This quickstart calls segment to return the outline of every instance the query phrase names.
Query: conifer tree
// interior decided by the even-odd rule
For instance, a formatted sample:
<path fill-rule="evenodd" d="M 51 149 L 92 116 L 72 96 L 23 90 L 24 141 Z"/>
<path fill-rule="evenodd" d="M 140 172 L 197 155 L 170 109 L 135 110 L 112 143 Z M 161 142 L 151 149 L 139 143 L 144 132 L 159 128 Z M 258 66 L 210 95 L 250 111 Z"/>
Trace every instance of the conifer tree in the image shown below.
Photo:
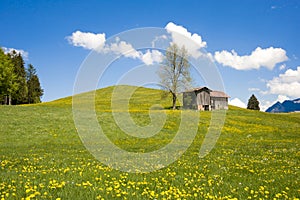
<path fill-rule="evenodd" d="M 36 73 L 36 69 L 34 68 L 32 64 L 29 64 L 27 71 L 27 78 L 28 96 L 28 103 L 40 103 L 41 101 L 41 99 L 40 99 L 43 94 L 43 89 L 42 89 L 40 84 L 39 79 Z"/>
<path fill-rule="evenodd" d="M 18 83 L 19 87 L 17 91 L 13 94 L 12 95 L 12 104 L 22 104 L 27 103 L 28 97 L 27 99 L 28 93 L 26 78 L 26 71 L 24 65 L 24 61 L 20 53 L 18 53 L 14 50 L 8 54 L 13 64 L 14 68 L 14 73 L 15 73 L 17 77 L 16 82 Z"/>
<path fill-rule="evenodd" d="M 256 110 L 260 110 L 259 103 L 259 102 L 253 93 L 252 95 L 248 101 L 247 109 Z"/>

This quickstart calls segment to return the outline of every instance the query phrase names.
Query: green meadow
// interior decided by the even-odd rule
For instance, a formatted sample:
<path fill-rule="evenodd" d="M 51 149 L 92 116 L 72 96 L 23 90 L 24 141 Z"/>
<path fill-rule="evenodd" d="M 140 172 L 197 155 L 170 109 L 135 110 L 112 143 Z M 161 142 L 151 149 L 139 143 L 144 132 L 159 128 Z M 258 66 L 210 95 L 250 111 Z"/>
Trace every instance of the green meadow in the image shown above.
<path fill-rule="evenodd" d="M 111 110 L 111 96 L 114 86 L 97 90 L 95 104 L 97 118 L 103 130 L 113 143 L 126 151 L 135 152 L 152 152 L 165 146 L 173 139 L 179 127 L 181 111 L 188 115 L 200 117 L 197 133 L 192 143 L 179 159 L 164 168 L 148 173 L 137 172 L 133 173 L 119 171 L 103 164 L 92 156 L 82 143 L 74 125 L 72 109 L 72 98 L 70 97 L 47 103 L 19 106 L 0 106 L 0 199 L 153 199 L 295 199 L 300 198 L 300 113 L 280 114 L 272 114 L 231 107 L 226 113 L 225 123 L 220 136 L 213 150 L 205 158 L 199 158 L 199 151 L 208 129 L 212 113 L 207 111 L 203 112 L 170 110 L 171 98 L 164 98 L 160 90 L 142 88 L 138 88 L 132 96 L 129 102 L 129 112 L 135 123 L 143 127 L 150 123 L 149 110 L 166 113 L 166 121 L 160 132 L 149 138 L 137 138 L 126 134 L 119 128 L 114 119 Z M 129 86 L 118 86 L 123 87 L 124 93 Z M 163 108 L 152 106 L 159 103 Z"/>

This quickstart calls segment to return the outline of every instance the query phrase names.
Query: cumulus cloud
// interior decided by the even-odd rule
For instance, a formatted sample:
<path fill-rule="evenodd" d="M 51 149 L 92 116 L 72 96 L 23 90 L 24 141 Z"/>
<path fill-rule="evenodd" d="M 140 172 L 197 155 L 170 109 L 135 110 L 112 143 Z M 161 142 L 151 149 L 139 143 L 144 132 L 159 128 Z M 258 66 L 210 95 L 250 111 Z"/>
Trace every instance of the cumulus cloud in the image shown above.
<path fill-rule="evenodd" d="M 147 65 L 151 65 L 155 63 L 156 62 L 161 62 L 162 60 L 162 53 L 157 50 L 151 50 L 153 51 L 147 50 L 144 54 L 140 51 L 138 51 L 129 43 L 125 41 L 119 40 L 121 39 L 117 37 L 115 41 L 109 44 L 106 42 L 105 33 L 95 34 L 96 33 L 86 32 L 76 31 L 70 36 L 66 37 L 70 44 L 77 47 L 82 47 L 89 50 L 93 50 L 98 52 L 101 53 L 113 53 L 117 55 L 122 55 L 125 57 L 136 59 L 139 59 Z M 165 37 L 167 36 L 163 36 L 163 38 Z"/>
<path fill-rule="evenodd" d="M 224 66 L 232 67 L 233 68 L 239 70 L 243 70 L 258 69 L 262 67 L 265 67 L 269 69 L 273 69 L 274 68 L 276 64 L 286 61 L 289 58 L 286 56 L 286 52 L 284 49 L 271 47 L 264 49 L 258 47 L 253 51 L 252 51 L 250 55 L 241 56 L 239 55 L 233 50 L 230 52 L 224 50 L 220 52 L 219 51 L 215 52 L 214 57 L 216 61 Z"/>
<path fill-rule="evenodd" d="M 258 69 L 262 67 L 265 67 L 272 70 L 277 64 L 287 60 L 286 52 L 284 49 L 271 47 L 264 49 L 258 47 L 248 55 L 240 56 L 233 50 L 230 52 L 224 50 L 215 52 L 214 54 L 202 52 L 201 49 L 206 47 L 207 43 L 203 40 L 201 36 L 196 33 L 191 33 L 184 27 L 171 22 L 169 22 L 165 27 L 166 31 L 170 34 L 171 43 L 175 43 L 180 46 L 185 46 L 191 56 L 197 59 L 198 57 L 203 56 L 209 59 L 213 62 L 217 62 L 225 66 L 229 66 L 238 70 L 243 70 Z M 121 41 L 120 38 L 116 38 L 116 41 L 112 43 L 107 44 L 105 33 L 100 33 L 82 32 L 78 30 L 72 33 L 71 36 L 66 37 L 70 44 L 90 50 L 96 51 L 100 53 L 112 53 L 135 59 L 139 59 L 147 65 L 151 65 L 157 62 L 162 62 L 162 53 L 157 50 L 148 50 L 144 53 L 135 49 L 131 44 L 125 41 Z M 152 46 L 154 49 L 155 43 L 168 39 L 167 35 L 156 36 L 152 42 Z M 286 65 L 282 65 L 279 69 L 283 70 Z"/>
<path fill-rule="evenodd" d="M 116 41 L 112 43 L 107 44 L 105 33 L 100 33 L 82 32 L 78 30 L 66 37 L 66 38 L 70 44 L 77 47 L 81 47 L 85 49 L 92 50 L 96 51 L 100 53 L 112 53 L 135 59 L 139 59 L 147 65 L 151 65 L 155 63 L 159 63 L 163 60 L 163 56 L 161 52 L 157 50 L 147 50 L 143 53 L 142 51 L 137 50 L 129 43 L 125 41 L 121 41 L 120 38 L 116 38 Z M 209 53 L 202 53 L 199 49 L 206 47 L 206 42 L 202 40 L 202 37 L 196 33 L 192 33 L 182 26 L 174 24 L 173 22 L 169 22 L 165 27 L 166 31 L 170 34 L 171 43 L 175 43 L 180 46 L 185 46 L 191 56 L 197 58 L 200 56 L 206 56 L 208 59 L 213 60 L 213 55 Z M 151 44 L 154 49 L 156 43 L 164 41 L 168 39 L 167 34 L 155 37 Z"/>
<path fill-rule="evenodd" d="M 165 28 L 169 34 L 170 32 L 172 39 L 172 43 L 174 43 L 181 47 L 182 46 L 184 45 L 185 47 L 191 55 L 192 56 L 196 58 L 197 58 L 203 54 L 199 50 L 207 46 L 207 42 L 203 41 L 201 36 L 196 33 L 192 33 L 188 31 L 185 27 L 178 25 L 174 24 L 173 22 L 169 22 L 165 27 Z"/>
<path fill-rule="evenodd" d="M 196 33 L 193 34 L 187 30 L 187 29 L 182 26 L 174 24 L 173 22 L 169 22 L 165 27 L 165 28 L 167 31 L 167 32 L 171 33 L 173 39 L 173 43 L 174 42 L 178 44 L 184 45 L 185 41 L 183 37 L 178 36 L 178 34 L 174 34 L 174 33 L 178 33 L 193 41 L 194 42 L 199 45 L 200 48 L 205 47 L 206 47 L 206 42 L 204 41 L 202 41 L 202 37 Z"/>
<path fill-rule="evenodd" d="M 98 34 L 87 32 L 75 31 L 77 32 L 73 32 L 72 35 L 67 37 L 67 39 L 69 42 L 71 44 L 77 47 L 82 47 L 89 50 L 100 50 L 104 45 L 106 40 L 105 36 L 105 33 L 99 34 Z"/>
<path fill-rule="evenodd" d="M 290 98 L 284 95 L 278 95 L 277 100 L 278 101 L 282 103 L 283 102 L 286 100 L 290 100 Z"/>
<path fill-rule="evenodd" d="M 142 61 L 147 65 L 151 65 L 155 63 L 155 62 L 158 63 L 162 62 L 163 58 L 163 56 L 161 52 L 157 50 L 151 50 L 153 51 L 147 50 L 145 54 L 142 55 Z"/>
<path fill-rule="evenodd" d="M 141 52 L 136 51 L 131 44 L 128 43 L 124 41 L 120 41 L 120 38 L 117 37 L 115 42 L 110 44 L 107 44 L 103 47 L 98 49 L 99 52 L 110 53 L 114 53 L 118 55 L 124 55 L 125 57 L 134 58 L 140 58 L 141 56 Z"/>
<path fill-rule="evenodd" d="M 17 53 L 20 53 L 22 56 L 24 60 L 28 60 L 28 54 L 29 56 L 28 52 L 25 51 L 21 49 L 17 49 L 13 48 L 2 47 L 2 48 L 5 54 L 6 53 L 10 53 L 14 51 Z"/>
<path fill-rule="evenodd" d="M 124 41 L 120 41 L 120 38 L 117 37 L 114 43 L 106 44 L 106 42 L 105 33 L 95 34 L 96 33 L 86 32 L 77 31 L 73 33 L 71 34 L 73 35 L 66 37 L 69 42 L 69 43 L 77 47 L 82 47 L 86 49 L 104 53 L 114 53 L 118 55 L 122 54 L 126 57 L 136 58 L 140 58 L 140 53 L 135 50 L 132 46 L 132 45 Z"/>
<path fill-rule="evenodd" d="M 238 106 L 236 107 L 245 108 L 247 107 L 246 104 L 239 99 L 237 98 L 235 98 L 229 101 L 229 105 Z"/>
<path fill-rule="evenodd" d="M 267 84 L 266 84 L 270 94 L 274 94 L 286 96 L 293 98 L 297 98 L 300 97 L 300 66 L 298 66 L 296 70 L 288 69 L 285 73 L 281 74 L 277 77 L 275 77 L 271 80 L 267 81 Z"/>

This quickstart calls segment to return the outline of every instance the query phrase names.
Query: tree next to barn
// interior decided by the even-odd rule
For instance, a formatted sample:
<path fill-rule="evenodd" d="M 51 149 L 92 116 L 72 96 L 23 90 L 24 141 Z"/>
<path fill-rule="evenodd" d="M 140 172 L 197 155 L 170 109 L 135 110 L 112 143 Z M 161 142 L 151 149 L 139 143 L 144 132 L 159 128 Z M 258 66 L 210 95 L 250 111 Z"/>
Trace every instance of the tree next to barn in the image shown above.
<path fill-rule="evenodd" d="M 172 107 L 174 111 L 176 108 L 177 94 L 181 89 L 185 89 L 189 87 L 186 86 L 190 86 L 192 80 L 190 74 L 190 70 L 189 72 L 190 66 L 188 60 L 188 53 L 185 47 L 183 45 L 180 49 L 179 45 L 173 44 L 166 49 L 166 54 L 162 63 L 160 69 L 158 73 L 160 78 L 161 85 L 163 89 L 172 94 Z"/>

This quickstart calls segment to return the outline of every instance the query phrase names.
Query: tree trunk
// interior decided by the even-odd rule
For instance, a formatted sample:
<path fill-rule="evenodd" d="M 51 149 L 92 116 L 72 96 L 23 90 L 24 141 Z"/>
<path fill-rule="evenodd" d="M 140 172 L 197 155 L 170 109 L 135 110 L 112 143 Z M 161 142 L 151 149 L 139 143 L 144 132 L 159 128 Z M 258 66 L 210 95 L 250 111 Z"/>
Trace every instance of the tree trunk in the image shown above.
<path fill-rule="evenodd" d="M 172 95 L 173 99 L 172 97 L 173 103 L 173 110 L 176 110 L 176 103 L 177 97 L 175 93 L 172 93 Z"/>
<path fill-rule="evenodd" d="M 7 105 L 8 103 L 7 95 L 4 95 L 4 105 Z"/>
<path fill-rule="evenodd" d="M 8 95 L 8 105 L 11 105 L 11 95 Z"/>
<path fill-rule="evenodd" d="M 5 95 L 4 100 L 4 105 L 11 105 L 11 95 Z"/>

